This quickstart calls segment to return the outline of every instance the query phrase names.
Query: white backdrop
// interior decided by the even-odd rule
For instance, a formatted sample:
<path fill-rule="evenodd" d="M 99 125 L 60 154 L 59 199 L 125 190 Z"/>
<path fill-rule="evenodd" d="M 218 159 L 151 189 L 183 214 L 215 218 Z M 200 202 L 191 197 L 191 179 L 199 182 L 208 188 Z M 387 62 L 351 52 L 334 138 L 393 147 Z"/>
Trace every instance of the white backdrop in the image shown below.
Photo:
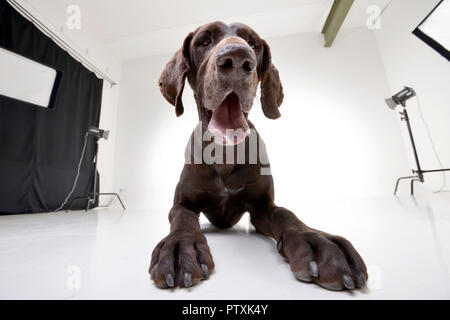
<path fill-rule="evenodd" d="M 267 39 L 272 49 L 273 62 L 279 70 L 285 93 L 285 99 L 281 109 L 282 117 L 276 121 L 264 118 L 258 100 L 254 104 L 250 118 L 266 141 L 276 186 L 276 199 L 279 204 L 293 208 L 303 199 L 330 197 L 366 196 L 392 193 L 394 179 L 399 175 L 407 173 L 407 163 L 396 116 L 384 105 L 384 98 L 390 94 L 382 62 L 374 35 L 365 28 L 343 30 L 339 40 L 330 48 L 324 48 L 322 36 L 314 33 L 299 34 Z M 127 61 L 123 64 L 117 130 L 115 177 L 116 188 L 121 189 L 129 208 L 170 208 L 172 201 L 173 193 L 183 165 L 184 147 L 197 121 L 197 114 L 191 90 L 187 85 L 184 94 L 185 114 L 179 118 L 175 117 L 174 108 L 165 101 L 159 92 L 156 81 L 171 56 L 158 56 Z"/>
<path fill-rule="evenodd" d="M 375 32 L 383 59 L 391 90 L 396 93 L 405 85 L 412 87 L 416 90 L 424 117 L 434 141 L 434 145 L 444 167 L 450 168 L 450 150 L 449 146 L 450 136 L 449 122 L 450 116 L 450 63 L 438 53 L 421 40 L 411 33 L 439 1 L 403 0 L 395 0 L 390 6 L 383 16 L 381 28 Z M 411 99 L 407 104 L 421 162 L 422 169 L 438 169 L 440 165 L 432 149 L 426 128 L 421 118 L 416 99 Z M 431 190 L 439 190 L 442 186 L 443 180 L 442 173 L 426 174 L 425 186 Z M 412 152 L 406 131 L 403 122 L 402 127 L 410 166 L 414 165 Z M 447 182 L 450 182 L 450 173 L 447 173 Z M 403 9 L 408 6 L 408 10 Z"/>

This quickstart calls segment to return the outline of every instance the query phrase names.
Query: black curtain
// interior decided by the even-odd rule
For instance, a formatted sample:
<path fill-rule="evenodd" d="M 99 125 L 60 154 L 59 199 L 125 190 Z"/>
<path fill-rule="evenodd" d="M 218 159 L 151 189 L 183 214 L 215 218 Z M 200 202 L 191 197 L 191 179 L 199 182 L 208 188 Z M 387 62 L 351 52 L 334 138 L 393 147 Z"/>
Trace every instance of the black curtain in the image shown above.
<path fill-rule="evenodd" d="M 83 146 L 85 133 L 91 125 L 98 126 L 99 122 L 103 82 L 22 16 L 4 0 L 0 0 L 0 47 L 52 68 L 58 71 L 56 90 L 53 95 L 51 108 L 43 108 L 23 102 L 0 96 L 0 213 L 28 213 L 52 211 L 59 207 L 72 187 Z M 95 172 L 93 161 L 95 150 L 95 142 L 90 137 L 87 147 L 77 187 L 72 197 L 87 195 L 92 190 Z M 81 201 L 74 205 L 75 209 L 85 208 L 86 201 Z"/>

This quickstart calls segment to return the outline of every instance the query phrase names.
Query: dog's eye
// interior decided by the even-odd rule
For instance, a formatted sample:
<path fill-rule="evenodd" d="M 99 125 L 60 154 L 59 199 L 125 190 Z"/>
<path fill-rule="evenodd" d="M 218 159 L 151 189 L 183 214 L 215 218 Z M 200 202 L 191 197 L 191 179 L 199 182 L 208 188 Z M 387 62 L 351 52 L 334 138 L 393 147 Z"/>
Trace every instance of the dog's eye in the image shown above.
<path fill-rule="evenodd" d="M 205 37 L 201 39 L 198 43 L 198 45 L 205 46 L 209 46 L 212 42 L 211 38 L 209 37 Z"/>
<path fill-rule="evenodd" d="M 256 44 L 253 40 L 249 40 L 247 41 L 249 46 L 253 49 L 255 49 L 257 47 Z"/>

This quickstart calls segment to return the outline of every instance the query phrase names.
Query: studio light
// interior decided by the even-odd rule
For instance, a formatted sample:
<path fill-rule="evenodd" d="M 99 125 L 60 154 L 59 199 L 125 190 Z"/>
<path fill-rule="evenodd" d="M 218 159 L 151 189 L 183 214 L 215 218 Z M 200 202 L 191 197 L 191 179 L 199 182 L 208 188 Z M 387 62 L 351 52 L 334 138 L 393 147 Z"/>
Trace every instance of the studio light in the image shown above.
<path fill-rule="evenodd" d="M 103 130 L 95 127 L 91 127 L 88 131 L 88 135 L 93 136 L 99 139 L 104 138 L 102 139 L 108 140 L 109 134 L 109 130 Z"/>
<path fill-rule="evenodd" d="M 109 130 L 105 130 L 95 127 L 91 126 L 87 132 L 85 137 L 94 137 L 96 144 L 94 160 L 95 168 L 94 180 L 93 189 L 87 196 L 84 196 L 73 198 L 67 209 L 67 211 L 71 210 L 72 206 L 75 201 L 82 200 L 87 200 L 86 211 L 89 211 L 90 206 L 94 204 L 99 198 L 99 196 L 104 195 L 115 196 L 119 201 L 123 209 L 125 210 L 125 207 L 120 197 L 117 193 L 111 193 L 97 192 L 98 179 L 97 178 L 98 149 L 99 149 L 98 141 L 103 138 L 103 139 L 107 140 L 109 136 Z"/>
<path fill-rule="evenodd" d="M 415 91 L 412 88 L 405 86 L 403 90 L 400 91 L 391 97 L 386 99 L 385 100 L 385 101 L 389 108 L 393 110 L 399 105 L 401 105 L 405 108 L 405 102 L 416 95 Z"/>
<path fill-rule="evenodd" d="M 79 178 L 81 165 L 83 161 L 89 137 L 93 138 L 94 142 L 96 143 L 94 159 L 93 158 L 94 166 L 94 182 L 92 187 L 92 191 L 86 196 L 80 196 L 73 198 L 67 207 L 66 211 L 70 210 L 75 202 L 81 200 L 86 200 L 86 211 L 88 211 L 92 205 L 96 203 L 101 195 L 105 195 L 114 196 L 118 199 L 121 205 L 124 210 L 126 209 L 120 197 L 117 193 L 106 193 L 97 191 L 98 186 L 97 171 L 98 153 L 99 147 L 98 143 L 100 139 L 108 140 L 109 134 L 109 130 L 105 130 L 97 128 L 98 127 L 91 126 L 88 130 L 85 135 L 85 139 L 82 153 L 79 161 L 77 174 L 71 191 L 69 193 L 65 199 L 63 203 L 55 212 L 63 209 L 75 190 Z"/>
<path fill-rule="evenodd" d="M 397 192 L 400 180 L 411 180 L 410 190 L 412 196 L 414 193 L 414 182 L 424 182 L 424 174 L 426 173 L 439 172 L 450 171 L 450 169 L 446 169 L 422 170 L 419 160 L 410 122 L 408 113 L 406 109 L 406 101 L 416 95 L 416 92 L 412 88 L 405 86 L 406 87 L 391 97 L 384 100 L 390 109 L 395 110 L 399 104 L 402 106 L 402 110 L 398 113 L 401 115 L 401 120 L 406 122 L 407 127 L 409 136 L 413 151 L 415 161 L 416 165 L 416 170 L 412 170 L 413 175 L 398 178 L 395 187 L 394 196 Z"/>

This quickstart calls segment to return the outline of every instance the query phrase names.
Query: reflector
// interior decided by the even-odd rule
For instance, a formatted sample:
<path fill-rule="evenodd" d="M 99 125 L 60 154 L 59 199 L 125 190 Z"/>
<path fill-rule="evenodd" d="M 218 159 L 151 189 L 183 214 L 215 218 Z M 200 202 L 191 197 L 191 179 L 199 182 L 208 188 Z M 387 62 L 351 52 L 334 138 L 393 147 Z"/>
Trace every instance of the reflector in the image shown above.
<path fill-rule="evenodd" d="M 49 107 L 52 94 L 57 74 L 57 71 L 51 68 L 4 49 L 0 48 L 0 94 L 6 97 L 26 102 L 43 107 Z"/>

